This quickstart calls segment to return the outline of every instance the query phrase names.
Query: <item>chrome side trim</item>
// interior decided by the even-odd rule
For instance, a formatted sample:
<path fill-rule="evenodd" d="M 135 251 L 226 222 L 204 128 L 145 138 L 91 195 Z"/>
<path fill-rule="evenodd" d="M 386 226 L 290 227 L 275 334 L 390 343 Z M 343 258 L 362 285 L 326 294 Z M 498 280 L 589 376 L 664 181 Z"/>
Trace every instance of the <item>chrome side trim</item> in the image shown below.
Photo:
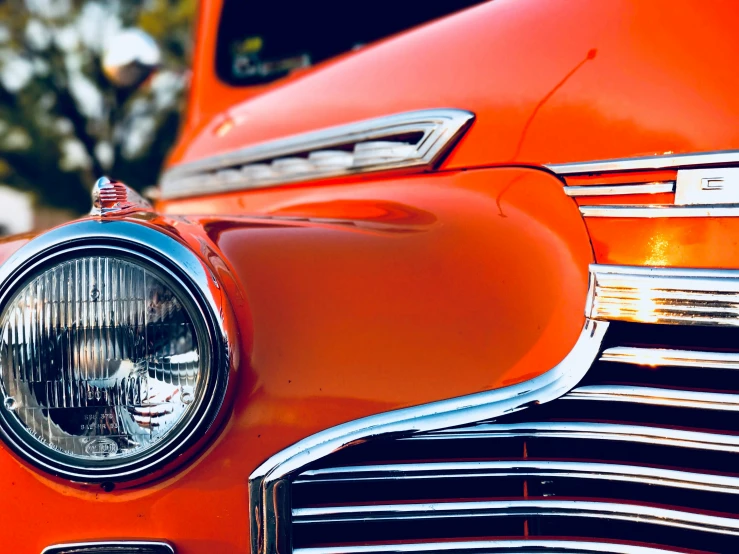
<path fill-rule="evenodd" d="M 274 554 L 278 552 L 290 552 L 290 516 L 288 476 L 306 465 L 350 444 L 377 436 L 404 435 L 467 424 L 515 412 L 534 404 L 546 402 L 561 397 L 578 383 L 588 370 L 599 353 L 609 323 L 587 320 L 578 340 L 571 351 L 557 366 L 536 378 L 516 385 L 371 416 L 336 426 L 304 439 L 271 457 L 250 475 L 251 532 L 253 553 Z"/>
<path fill-rule="evenodd" d="M 659 155 L 642 157 L 554 164 L 545 165 L 548 169 L 559 175 L 571 175 L 593 173 L 650 170 L 739 163 L 739 151 L 734 150 L 719 151 L 699 153 Z"/>
<path fill-rule="evenodd" d="M 739 205 L 731 205 L 725 204 L 723 205 L 640 205 L 618 205 L 584 206 L 579 207 L 581 214 L 585 217 L 614 218 L 685 218 L 708 217 L 739 217 Z"/>
<path fill-rule="evenodd" d="M 88 252 L 92 249 L 131 256 L 155 265 L 168 275 L 189 295 L 208 334 L 212 370 L 208 377 L 207 392 L 191 421 L 151 451 L 138 457 L 124 458 L 117 464 L 92 466 L 69 457 L 53 456 L 45 449 L 28 441 L 26 436 L 9 425 L 4 417 L 0 417 L 0 435 L 7 446 L 31 464 L 51 474 L 75 481 L 90 483 L 147 479 L 153 471 L 175 460 L 198 440 L 215 419 L 224 401 L 236 344 L 232 339 L 233 326 L 229 304 L 213 272 L 189 246 L 170 235 L 144 222 L 103 218 L 80 220 L 51 230 L 38 236 L 20 248 L 0 266 L 0 306 L 26 276 L 34 273 L 57 257 Z"/>
<path fill-rule="evenodd" d="M 675 181 L 668 182 L 659 182 L 635 184 L 613 185 L 590 185 L 568 186 L 563 187 L 566 195 L 573 197 L 588 196 L 612 196 L 642 194 L 670 193 L 675 191 Z"/>
<path fill-rule="evenodd" d="M 320 482 L 405 480 L 410 479 L 436 479 L 468 477 L 503 478 L 517 477 L 566 478 L 618 481 L 694 490 L 699 490 L 739 495 L 739 478 L 713 474 L 705 474 L 651 467 L 604 463 L 529 460 L 506 461 L 416 463 L 340 467 L 307 471 L 300 475 L 294 484 Z"/>
<path fill-rule="evenodd" d="M 694 408 L 727 411 L 739 411 L 739 395 L 733 394 L 692 391 L 620 385 L 590 385 L 576 388 L 566 395 L 562 399 L 621 402 L 687 408 Z"/>
<path fill-rule="evenodd" d="M 601 361 L 651 366 L 692 367 L 697 367 L 717 369 L 739 369 L 739 353 L 695 351 L 687 350 L 631 347 L 615 347 L 604 350 L 600 358 Z"/>
<path fill-rule="evenodd" d="M 70 543 L 50 546 L 44 549 L 41 554 L 107 554 L 113 551 L 119 551 L 132 554 L 175 554 L 174 548 L 170 545 L 164 542 L 152 541 L 93 541 L 95 542 Z"/>
<path fill-rule="evenodd" d="M 739 520 L 730 518 L 649 506 L 619 503 L 561 500 L 528 499 L 524 500 L 512 500 L 469 502 L 447 502 L 412 504 L 345 506 L 293 509 L 293 524 L 330 523 L 341 521 L 363 521 L 441 519 L 480 517 L 573 517 L 618 520 L 679 528 L 711 533 L 739 536 Z"/>
<path fill-rule="evenodd" d="M 464 110 L 445 108 L 407 112 L 324 129 L 250 146 L 236 151 L 185 164 L 177 165 L 165 172 L 161 184 L 161 198 L 167 199 L 288 184 L 301 181 L 401 168 L 431 169 L 474 120 L 474 114 Z"/>
<path fill-rule="evenodd" d="M 357 546 L 323 547 L 294 549 L 294 554 L 388 554 L 446 552 L 461 553 L 468 552 L 498 554 L 527 554 L 544 551 L 551 554 L 597 554 L 601 553 L 624 554 L 658 554 L 673 553 L 677 551 L 646 547 L 630 544 L 607 543 L 590 541 L 546 540 L 532 539 L 446 542 L 432 543 L 392 544 Z"/>
<path fill-rule="evenodd" d="M 617 266 L 593 264 L 590 268 L 591 276 L 590 296 L 586 315 L 594 319 L 615 320 L 646 323 L 696 325 L 739 325 L 739 270 L 721 270 Z"/>
<path fill-rule="evenodd" d="M 437 432 L 411 437 L 404 440 L 434 440 L 512 437 L 535 437 L 618 441 L 632 443 L 642 443 L 702 450 L 739 453 L 739 436 L 669 428 L 637 425 L 585 422 L 528 422 L 511 424 L 488 424 Z"/>

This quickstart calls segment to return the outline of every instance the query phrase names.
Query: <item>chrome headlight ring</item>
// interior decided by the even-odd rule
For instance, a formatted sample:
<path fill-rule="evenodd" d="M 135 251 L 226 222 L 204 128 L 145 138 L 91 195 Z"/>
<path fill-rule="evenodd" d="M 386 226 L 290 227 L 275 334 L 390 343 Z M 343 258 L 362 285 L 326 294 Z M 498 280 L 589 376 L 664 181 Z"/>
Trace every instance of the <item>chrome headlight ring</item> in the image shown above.
<path fill-rule="evenodd" d="M 149 271 L 169 288 L 181 303 L 195 330 L 199 369 L 198 393 L 187 409 L 187 416 L 180 419 L 151 446 L 134 455 L 122 457 L 109 456 L 104 447 L 92 457 L 76 456 L 41 441 L 34 433 L 35 429 L 23 428 L 14 412 L 13 402 L 2 383 L 3 370 L 0 366 L 0 437 L 19 456 L 33 465 L 56 476 L 80 482 L 95 483 L 111 483 L 139 481 L 156 475 L 200 440 L 216 419 L 224 400 L 234 357 L 233 346 L 229 337 L 228 308 L 224 293 L 211 269 L 183 242 L 147 223 L 128 220 L 84 220 L 48 231 L 22 247 L 0 267 L 0 319 L 5 319 L 4 314 L 11 302 L 17 302 L 18 291 L 44 272 L 70 260 L 101 256 Z M 10 351 L 7 336 L 0 336 L 0 357 Z"/>

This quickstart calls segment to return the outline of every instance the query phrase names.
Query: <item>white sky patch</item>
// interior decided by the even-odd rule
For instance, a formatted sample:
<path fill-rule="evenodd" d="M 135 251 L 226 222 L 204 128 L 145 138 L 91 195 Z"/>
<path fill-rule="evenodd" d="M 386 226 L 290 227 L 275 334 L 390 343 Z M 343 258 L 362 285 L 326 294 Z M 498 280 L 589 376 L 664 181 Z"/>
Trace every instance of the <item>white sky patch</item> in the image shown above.
<path fill-rule="evenodd" d="M 156 129 L 156 119 L 151 116 L 142 116 L 135 119 L 130 126 L 127 135 L 124 140 L 122 151 L 123 156 L 130 159 L 137 157 L 150 142 Z"/>
<path fill-rule="evenodd" d="M 30 12 L 48 19 L 53 19 L 65 16 L 69 13 L 71 6 L 70 0 L 25 0 L 26 7 Z"/>
<path fill-rule="evenodd" d="M 76 25 L 79 37 L 82 43 L 91 50 L 101 52 L 107 40 L 120 32 L 122 25 L 120 20 L 117 15 L 119 8 L 118 2 L 109 1 L 104 3 L 90 2 L 84 5 L 77 19 Z"/>
<path fill-rule="evenodd" d="M 57 47 L 64 52 L 71 52 L 77 49 L 80 43 L 77 29 L 70 25 L 56 29 L 55 28 L 53 39 Z"/>
<path fill-rule="evenodd" d="M 83 57 L 78 50 L 66 52 L 64 59 L 64 64 L 68 74 L 80 73 L 83 63 Z"/>
<path fill-rule="evenodd" d="M 19 56 L 11 55 L 7 55 L 1 63 L 0 70 L 0 80 L 5 88 L 11 93 L 15 93 L 23 89 L 29 82 L 32 78 L 34 73 L 34 68 L 31 62 Z"/>
<path fill-rule="evenodd" d="M 99 89 L 86 77 L 80 73 L 75 72 L 69 75 L 69 88 L 77 103 L 78 110 L 89 119 L 102 119 L 104 110 L 104 102 L 103 97 Z"/>
<path fill-rule="evenodd" d="M 72 122 L 67 118 L 57 118 L 54 124 L 57 131 L 58 132 L 63 135 L 72 133 L 74 129 Z"/>
<path fill-rule="evenodd" d="M 51 32 L 42 22 L 37 19 L 29 19 L 25 29 L 25 34 L 26 40 L 33 49 L 41 51 L 46 50 L 50 45 L 52 40 L 52 36 Z"/>
<path fill-rule="evenodd" d="M 2 143 L 4 147 L 10 150 L 23 150 L 28 149 L 31 145 L 31 139 L 26 131 L 23 129 L 17 127 L 8 131 L 3 138 Z"/>
<path fill-rule="evenodd" d="M 141 116 L 151 113 L 151 108 L 150 101 L 144 97 L 139 97 L 133 99 L 130 104 L 129 111 L 129 117 L 135 117 Z"/>
<path fill-rule="evenodd" d="M 95 156 L 100 164 L 105 168 L 109 168 L 112 166 L 114 159 L 114 151 L 112 146 L 110 142 L 106 141 L 100 141 L 95 147 Z"/>
<path fill-rule="evenodd" d="M 90 166 L 90 160 L 83 144 L 77 139 L 69 138 L 62 143 L 62 149 L 63 155 L 60 161 L 60 166 L 62 170 L 68 171 L 80 168 L 86 168 Z"/>
<path fill-rule="evenodd" d="M 157 110 L 161 111 L 173 107 L 178 99 L 180 93 L 184 87 L 184 80 L 181 74 L 171 71 L 162 70 L 155 74 L 151 81 L 151 87 L 154 97 L 154 103 Z"/>
<path fill-rule="evenodd" d="M 50 71 L 50 67 L 48 63 L 44 60 L 38 57 L 34 57 L 32 61 L 34 73 L 38 76 L 44 77 L 48 75 Z"/>
<path fill-rule="evenodd" d="M 33 204 L 31 196 L 8 187 L 0 186 L 0 205 L 2 208 L 0 211 L 0 226 L 9 233 L 13 234 L 18 233 L 23 233 L 31 230 L 34 224 L 33 215 Z"/>

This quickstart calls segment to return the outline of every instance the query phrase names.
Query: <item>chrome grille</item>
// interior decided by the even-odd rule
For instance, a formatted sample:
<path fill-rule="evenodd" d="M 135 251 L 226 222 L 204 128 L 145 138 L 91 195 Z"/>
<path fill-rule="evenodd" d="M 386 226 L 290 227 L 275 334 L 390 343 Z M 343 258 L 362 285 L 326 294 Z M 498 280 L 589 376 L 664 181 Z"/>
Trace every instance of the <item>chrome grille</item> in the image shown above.
<path fill-rule="evenodd" d="M 598 360 L 577 387 L 560 399 L 490 421 L 406 437 L 378 439 L 337 451 L 295 475 L 292 485 L 292 547 L 305 554 L 349 552 L 426 552 L 448 550 L 463 552 L 651 552 L 739 552 L 739 378 L 739 329 L 732 326 L 711 327 L 614 321 L 608 331 Z"/>

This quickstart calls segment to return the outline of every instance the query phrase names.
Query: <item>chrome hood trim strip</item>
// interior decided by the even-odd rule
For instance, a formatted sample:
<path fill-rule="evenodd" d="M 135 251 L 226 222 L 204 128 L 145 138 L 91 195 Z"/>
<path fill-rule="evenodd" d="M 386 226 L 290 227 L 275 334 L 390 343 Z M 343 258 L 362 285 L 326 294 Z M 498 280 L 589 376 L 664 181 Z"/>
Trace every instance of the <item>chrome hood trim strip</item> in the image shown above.
<path fill-rule="evenodd" d="M 608 543 L 588 541 L 550 540 L 532 539 L 514 540 L 464 541 L 430 543 L 394 544 L 330 547 L 303 548 L 294 550 L 294 554 L 387 554 L 445 552 L 473 552 L 477 554 L 527 554 L 545 551 L 552 554 L 597 554 L 601 553 L 622 554 L 659 554 L 672 553 L 677 551 L 646 547 L 629 544 Z"/>
<path fill-rule="evenodd" d="M 571 351 L 557 366 L 536 378 L 516 385 L 371 416 L 339 425 L 306 438 L 271 457 L 255 470 L 250 477 L 251 531 L 253 553 L 265 553 L 290 552 L 291 546 L 282 542 L 290 540 L 289 525 L 290 517 L 288 476 L 309 464 L 353 443 L 379 436 L 396 435 L 409 435 L 472 423 L 519 411 L 531 405 L 547 402 L 563 396 L 581 380 L 599 354 L 608 323 L 587 320 L 579 338 Z"/>
<path fill-rule="evenodd" d="M 443 108 L 401 113 L 319 130 L 270 141 L 189 163 L 174 166 L 163 174 L 161 185 L 161 198 L 169 199 L 275 186 L 310 180 L 402 168 L 432 169 L 474 120 L 474 113 L 459 109 Z"/>
<path fill-rule="evenodd" d="M 579 210 L 584 217 L 615 218 L 637 218 L 641 219 L 648 218 L 694 218 L 717 217 L 739 217 L 739 205 L 694 205 L 690 206 L 680 205 L 600 205 L 598 206 L 580 206 Z"/>
<path fill-rule="evenodd" d="M 667 182 L 637 183 L 608 185 L 588 185 L 564 186 L 564 193 L 571 197 L 612 196 L 648 194 L 669 193 L 675 192 L 675 181 L 669 181 Z"/>
<path fill-rule="evenodd" d="M 658 155 L 641 157 L 566 163 L 551 164 L 545 165 L 548 169 L 559 175 L 572 175 L 592 173 L 615 172 L 665 169 L 739 163 L 739 150 L 730 150 L 726 151 L 719 151 L 699 153 Z"/>

